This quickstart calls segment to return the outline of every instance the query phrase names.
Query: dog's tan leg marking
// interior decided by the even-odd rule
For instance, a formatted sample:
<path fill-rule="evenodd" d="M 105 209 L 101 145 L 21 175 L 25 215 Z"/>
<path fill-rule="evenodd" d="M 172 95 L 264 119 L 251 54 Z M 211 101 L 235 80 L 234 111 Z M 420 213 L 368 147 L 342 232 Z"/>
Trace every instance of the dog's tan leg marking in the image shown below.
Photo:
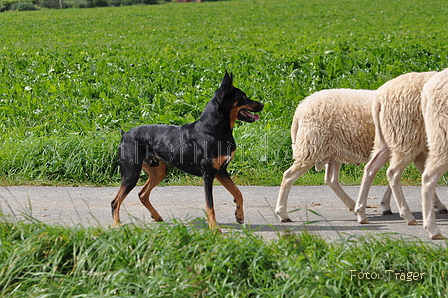
<path fill-rule="evenodd" d="M 143 163 L 142 167 L 148 174 L 148 179 L 143 187 L 139 193 L 139 197 L 143 205 L 147 208 L 150 213 L 152 218 L 156 221 L 159 222 L 163 221 L 163 219 L 152 205 L 149 200 L 150 192 L 151 194 L 152 189 L 156 186 L 164 179 L 166 175 L 167 165 L 161 162 L 158 167 L 150 167 L 147 163 Z"/>
<path fill-rule="evenodd" d="M 217 229 L 218 225 L 216 219 L 215 212 L 214 208 L 212 208 L 206 207 L 206 211 L 208 219 L 209 228 L 212 230 L 215 229 Z M 219 232 L 219 229 L 218 230 Z"/>
<path fill-rule="evenodd" d="M 228 175 L 217 175 L 217 180 L 231 193 L 234 198 L 234 202 L 236 203 L 236 210 L 235 214 L 236 220 L 238 223 L 243 224 L 244 222 L 243 200 L 243 197 L 241 192 L 240 191 Z"/>
<path fill-rule="evenodd" d="M 116 196 L 112 202 L 113 208 L 113 225 L 114 227 L 118 225 L 120 223 L 120 219 L 119 215 L 120 207 L 123 201 L 126 197 L 128 193 L 126 193 L 126 187 L 123 185 L 122 184 Z"/>
<path fill-rule="evenodd" d="M 230 154 L 232 155 L 221 155 L 214 159 L 213 160 L 213 168 L 217 169 L 217 170 L 221 169 L 222 166 L 227 164 L 232 160 L 235 153 L 235 151 L 234 151 Z"/>

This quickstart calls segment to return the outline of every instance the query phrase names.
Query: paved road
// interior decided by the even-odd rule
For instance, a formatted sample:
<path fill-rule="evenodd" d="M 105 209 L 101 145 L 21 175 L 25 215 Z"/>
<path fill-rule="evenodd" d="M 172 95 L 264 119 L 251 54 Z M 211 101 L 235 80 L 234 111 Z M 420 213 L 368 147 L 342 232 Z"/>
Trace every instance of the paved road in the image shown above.
<path fill-rule="evenodd" d="M 367 235 L 373 233 L 399 233 L 405 235 L 413 235 L 427 241 L 431 241 L 422 226 L 421 199 L 420 187 L 405 187 L 404 191 L 408 203 L 419 224 L 418 226 L 409 226 L 396 214 L 389 216 L 382 215 L 378 206 L 385 187 L 375 186 L 371 189 L 370 196 L 378 199 L 369 199 L 367 203 L 374 207 L 366 210 L 371 224 L 361 225 L 357 223 L 355 214 L 348 211 L 340 200 L 325 186 L 294 186 L 290 194 L 288 210 L 301 209 L 290 215 L 293 223 L 281 223 L 274 214 L 274 210 L 279 187 L 239 186 L 245 200 L 245 224 L 268 239 L 276 238 L 285 231 L 305 229 L 328 239 L 348 238 L 353 235 Z M 44 222 L 71 225 L 75 224 L 109 226 L 111 222 L 110 204 L 119 187 L 49 187 L 18 186 L 14 187 L 0 187 L 0 211 L 21 220 L 26 214 Z M 198 186 L 167 186 L 155 188 L 151 195 L 151 202 L 166 221 L 197 222 L 197 218 L 205 218 L 205 202 L 203 188 Z M 236 224 L 234 216 L 235 207 L 232 196 L 221 186 L 215 186 L 214 191 L 216 215 L 219 225 L 241 230 L 240 225 Z M 136 187 L 125 200 L 122 207 L 121 216 L 123 223 L 136 222 L 152 223 L 149 213 L 140 203 L 137 194 L 141 187 Z M 448 237 L 448 214 L 437 214 L 437 222 L 444 235 Z M 439 187 L 438 192 L 440 199 L 446 202 L 448 197 L 448 187 Z M 356 198 L 358 191 L 357 187 L 343 187 L 352 198 Z M 396 203 L 392 201 L 392 211 L 397 212 Z M 435 243 L 446 244 L 444 240 Z"/>

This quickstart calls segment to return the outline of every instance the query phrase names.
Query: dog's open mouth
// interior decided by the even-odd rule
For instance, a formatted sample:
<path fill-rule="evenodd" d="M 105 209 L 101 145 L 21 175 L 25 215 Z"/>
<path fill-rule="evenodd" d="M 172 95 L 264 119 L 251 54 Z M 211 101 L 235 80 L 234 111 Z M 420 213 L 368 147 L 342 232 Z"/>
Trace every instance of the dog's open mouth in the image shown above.
<path fill-rule="evenodd" d="M 249 110 L 243 109 L 241 109 L 238 114 L 238 116 L 239 120 L 244 121 L 251 123 L 256 121 L 260 119 L 260 117 L 259 115 L 250 113 Z"/>

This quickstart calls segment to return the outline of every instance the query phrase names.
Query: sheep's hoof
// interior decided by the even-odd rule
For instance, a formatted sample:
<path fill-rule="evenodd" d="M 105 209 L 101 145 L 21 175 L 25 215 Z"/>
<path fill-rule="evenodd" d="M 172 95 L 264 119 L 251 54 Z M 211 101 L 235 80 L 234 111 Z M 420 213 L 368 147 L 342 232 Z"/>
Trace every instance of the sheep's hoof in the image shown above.
<path fill-rule="evenodd" d="M 283 219 L 280 221 L 285 223 L 287 222 L 291 222 L 293 221 L 289 218 L 284 218 L 286 219 Z"/>
<path fill-rule="evenodd" d="M 418 223 L 414 220 L 411 221 L 406 224 L 411 225 L 418 225 Z"/>
<path fill-rule="evenodd" d="M 438 235 L 432 236 L 431 239 L 434 240 L 442 240 L 446 239 L 443 235 L 439 234 Z"/>
<path fill-rule="evenodd" d="M 393 214 L 391 210 L 389 210 L 381 212 L 384 214 L 382 215 L 393 215 Z"/>
<path fill-rule="evenodd" d="M 446 209 L 441 209 L 437 211 L 441 214 L 448 214 L 448 210 Z"/>
<path fill-rule="evenodd" d="M 365 219 L 361 221 L 360 224 L 370 224 L 370 223 L 368 219 Z"/>

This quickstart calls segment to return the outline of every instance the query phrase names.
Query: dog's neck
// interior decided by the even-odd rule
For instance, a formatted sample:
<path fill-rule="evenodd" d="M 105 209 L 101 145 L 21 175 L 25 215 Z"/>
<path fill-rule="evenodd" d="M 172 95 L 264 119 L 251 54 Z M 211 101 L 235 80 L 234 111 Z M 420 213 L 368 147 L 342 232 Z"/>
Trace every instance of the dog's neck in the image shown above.
<path fill-rule="evenodd" d="M 232 129 L 229 115 L 224 115 L 220 109 L 218 103 L 212 99 L 206 106 L 198 121 L 197 120 L 196 125 L 206 132 L 216 134 L 220 134 L 231 133 Z"/>

